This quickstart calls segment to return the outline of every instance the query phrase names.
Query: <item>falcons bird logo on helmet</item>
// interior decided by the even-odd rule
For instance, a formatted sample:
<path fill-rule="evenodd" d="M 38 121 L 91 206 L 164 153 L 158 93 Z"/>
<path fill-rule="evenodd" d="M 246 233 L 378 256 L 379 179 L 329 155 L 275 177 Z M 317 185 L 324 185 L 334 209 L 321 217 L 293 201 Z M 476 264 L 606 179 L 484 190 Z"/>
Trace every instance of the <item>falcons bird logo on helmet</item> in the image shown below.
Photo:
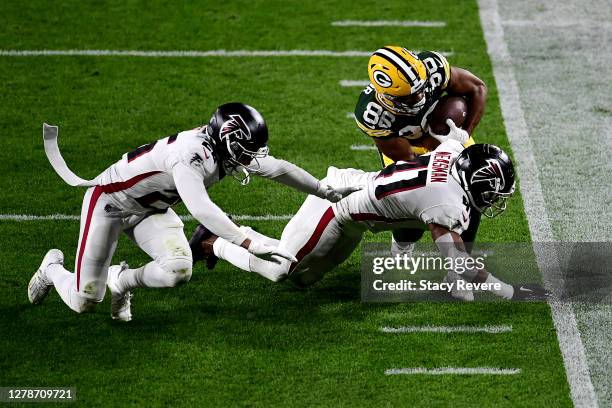
<path fill-rule="evenodd" d="M 486 161 L 487 165 L 484 166 L 474 172 L 471 179 L 471 183 L 488 182 L 490 187 L 496 192 L 503 190 L 505 186 L 505 182 L 503 173 L 501 169 L 500 165 L 497 160 L 493 159 L 487 159 Z"/>
<path fill-rule="evenodd" d="M 220 129 L 220 133 L 221 139 L 231 135 L 235 136 L 235 140 L 240 140 L 249 141 L 251 138 L 251 133 L 249 128 L 242 117 L 239 115 L 229 115 L 230 119 L 224 122 Z"/>

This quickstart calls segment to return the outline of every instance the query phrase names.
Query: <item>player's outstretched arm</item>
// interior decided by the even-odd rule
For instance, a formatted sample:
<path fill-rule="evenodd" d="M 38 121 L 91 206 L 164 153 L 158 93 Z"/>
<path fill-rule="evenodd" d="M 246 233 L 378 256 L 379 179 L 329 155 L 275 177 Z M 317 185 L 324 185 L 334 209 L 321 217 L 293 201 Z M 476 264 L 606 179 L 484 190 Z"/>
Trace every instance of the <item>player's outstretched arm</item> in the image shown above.
<path fill-rule="evenodd" d="M 193 217 L 205 226 L 214 234 L 225 239 L 229 242 L 243 247 L 253 254 L 270 256 L 275 255 L 282 257 L 291 261 L 295 261 L 295 257 L 285 250 L 256 241 L 250 240 L 243 231 L 238 228 L 216 204 L 214 204 L 208 195 L 204 186 L 202 176 L 190 166 L 179 162 L 173 168 L 172 173 L 178 193 Z"/>
<path fill-rule="evenodd" d="M 461 258 L 471 258 L 466 250 L 460 235 L 440 225 L 431 223 L 428 226 L 432 234 L 432 237 L 441 253 L 446 258 L 454 259 L 453 265 L 462 265 L 462 273 L 455 271 L 463 280 L 475 283 L 487 283 L 489 287 L 488 290 L 496 295 L 509 300 L 543 300 L 550 296 L 550 293 L 538 285 L 511 285 L 503 282 L 484 269 L 476 266 L 478 262 L 466 262 L 466 260 Z"/>
<path fill-rule="evenodd" d="M 260 167 L 256 174 L 289 186 L 303 192 L 317 196 L 328 200 L 332 202 L 336 202 L 352 193 L 361 189 L 361 186 L 353 186 L 337 189 L 331 187 L 320 182 L 317 178 L 298 166 L 285 160 L 279 159 L 272 156 L 268 156 L 258 160 Z"/>
<path fill-rule="evenodd" d="M 410 143 L 406 138 L 395 136 L 396 137 L 378 138 L 373 138 L 374 141 L 380 152 L 394 161 L 408 161 L 413 160 L 415 156 Z"/>
<path fill-rule="evenodd" d="M 464 69 L 456 67 L 451 67 L 450 81 L 446 89 L 447 92 L 452 95 L 457 95 L 465 97 L 468 105 L 468 110 L 466 119 L 463 127 L 470 136 L 474 129 L 480 121 L 483 115 L 485 107 L 487 95 L 487 89 L 485 83 L 479 78 L 470 72 Z"/>

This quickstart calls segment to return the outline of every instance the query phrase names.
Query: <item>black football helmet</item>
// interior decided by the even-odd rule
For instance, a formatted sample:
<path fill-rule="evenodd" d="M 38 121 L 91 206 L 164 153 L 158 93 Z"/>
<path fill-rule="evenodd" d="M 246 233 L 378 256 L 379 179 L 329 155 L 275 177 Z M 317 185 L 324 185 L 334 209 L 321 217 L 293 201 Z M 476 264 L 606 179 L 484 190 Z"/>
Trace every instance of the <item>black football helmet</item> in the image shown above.
<path fill-rule="evenodd" d="M 214 140 L 217 152 L 226 172 L 232 174 L 244 184 L 248 184 L 250 173 L 255 172 L 259 169 L 258 158 L 266 157 L 268 153 L 268 131 L 266 123 L 260 113 L 249 105 L 237 102 L 220 105 L 214 112 L 206 129 L 206 133 Z"/>
<path fill-rule="evenodd" d="M 457 157 L 454 163 L 454 172 L 467 195 L 473 207 L 486 216 L 492 218 L 502 213 L 506 208 L 506 201 L 515 191 L 515 174 L 512 161 L 505 152 L 495 145 L 487 144 L 474 144 L 461 152 Z"/>

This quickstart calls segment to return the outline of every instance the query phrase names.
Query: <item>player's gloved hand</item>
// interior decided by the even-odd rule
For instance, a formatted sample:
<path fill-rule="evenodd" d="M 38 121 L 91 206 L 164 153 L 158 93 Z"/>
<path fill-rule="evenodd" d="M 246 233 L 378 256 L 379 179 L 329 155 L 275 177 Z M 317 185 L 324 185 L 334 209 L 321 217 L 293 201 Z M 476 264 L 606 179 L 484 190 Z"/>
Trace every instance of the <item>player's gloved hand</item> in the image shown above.
<path fill-rule="evenodd" d="M 341 187 L 335 189 L 328 185 L 322 185 L 320 188 L 321 196 L 319 197 L 324 198 L 333 203 L 335 203 L 354 192 L 359 191 L 364 187 L 360 186 L 355 186 Z"/>
<path fill-rule="evenodd" d="M 450 139 L 456 140 L 463 144 L 467 142 L 469 138 L 469 134 L 465 130 L 460 128 L 456 126 L 453 120 L 449 118 L 449 119 L 446 120 L 446 124 L 449 126 L 450 130 L 449 134 L 446 136 Z"/>
<path fill-rule="evenodd" d="M 430 135 L 441 143 L 443 143 L 450 139 L 459 141 L 462 144 L 466 143 L 469 138 L 469 134 L 464 130 L 460 128 L 456 127 L 456 126 L 453 120 L 449 118 L 446 122 L 450 129 L 448 135 L 439 135 L 435 133 L 430 129 L 428 129 L 429 136 Z"/>
<path fill-rule="evenodd" d="M 251 241 L 247 249 L 249 252 L 255 255 L 264 259 L 275 260 L 275 256 L 276 257 L 284 258 L 292 262 L 297 262 L 297 258 L 288 251 L 279 247 L 267 245 L 263 243 L 251 240 Z M 278 258 L 276 260 L 278 263 Z"/>

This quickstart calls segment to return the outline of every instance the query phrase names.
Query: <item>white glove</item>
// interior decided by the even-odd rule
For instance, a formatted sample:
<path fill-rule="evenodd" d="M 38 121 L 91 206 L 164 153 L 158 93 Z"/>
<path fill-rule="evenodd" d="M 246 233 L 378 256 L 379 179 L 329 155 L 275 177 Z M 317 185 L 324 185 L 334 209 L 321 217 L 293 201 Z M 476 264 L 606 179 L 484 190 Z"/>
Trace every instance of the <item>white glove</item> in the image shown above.
<path fill-rule="evenodd" d="M 335 189 L 328 185 L 326 186 L 321 186 L 322 191 L 321 198 L 324 198 L 333 203 L 335 203 L 341 200 L 345 197 L 353 193 L 354 192 L 359 191 L 364 187 L 360 186 L 354 186 L 342 187 Z"/>
<path fill-rule="evenodd" d="M 469 134 L 464 130 L 456 126 L 453 120 L 449 118 L 446 122 L 450 129 L 449 133 L 446 135 L 438 135 L 429 130 L 429 134 L 436 139 L 441 143 L 443 143 L 449 139 L 457 141 L 464 145 L 469 139 Z"/>
<path fill-rule="evenodd" d="M 294 255 L 287 251 L 281 248 L 264 244 L 260 242 L 257 242 L 252 240 L 247 250 L 251 253 L 255 255 L 264 259 L 270 260 L 274 260 L 278 263 L 278 258 L 274 257 L 279 257 L 284 258 L 292 262 L 298 262 Z"/>

